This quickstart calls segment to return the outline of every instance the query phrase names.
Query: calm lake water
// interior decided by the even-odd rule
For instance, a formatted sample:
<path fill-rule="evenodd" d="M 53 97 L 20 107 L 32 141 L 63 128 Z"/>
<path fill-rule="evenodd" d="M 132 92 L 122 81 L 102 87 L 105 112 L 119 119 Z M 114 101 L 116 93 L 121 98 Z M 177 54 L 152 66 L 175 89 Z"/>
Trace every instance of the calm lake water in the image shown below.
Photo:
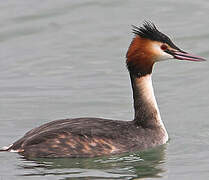
<path fill-rule="evenodd" d="M 23 0 L 15 1 L 7 0 L 0 3 L 0 117 L 0 146 L 8 145 L 20 137 L 28 130 L 49 121 L 62 118 L 90 116 L 116 119 L 129 120 L 133 119 L 132 98 L 129 76 L 125 66 L 125 54 L 133 36 L 131 32 L 131 25 L 141 25 L 144 20 L 151 20 L 156 23 L 160 30 L 169 35 L 180 48 L 209 59 L 209 0 L 198 0 L 171 1 L 162 0 L 155 1 L 147 0 L 132 0 L 128 1 L 114 0 L 97 1 L 93 0 L 43 0 Z M 55 159 L 46 159 L 28 160 L 15 153 L 0 153 L 0 180 L 13 179 L 19 180 L 30 179 L 58 179 L 62 180 L 73 179 L 160 179 L 167 179 L 171 180 L 182 179 L 187 180 L 208 179 L 209 175 L 209 79 L 209 62 L 198 63 L 170 60 L 156 64 L 153 75 L 154 87 L 162 118 L 170 135 L 170 141 L 165 145 L 148 151 L 108 157 L 93 158 Z"/>

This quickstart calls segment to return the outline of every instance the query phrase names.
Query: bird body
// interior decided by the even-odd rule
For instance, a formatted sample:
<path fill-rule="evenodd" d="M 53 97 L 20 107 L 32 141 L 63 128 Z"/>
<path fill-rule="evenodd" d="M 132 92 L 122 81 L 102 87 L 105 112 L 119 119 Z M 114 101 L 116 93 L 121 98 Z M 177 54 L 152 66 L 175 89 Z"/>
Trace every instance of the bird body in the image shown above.
<path fill-rule="evenodd" d="M 127 121 L 114 120 L 95 118 L 77 118 L 75 119 L 66 119 L 54 121 L 51 122 L 34 129 L 25 134 L 25 136 L 20 139 L 13 144 L 10 148 L 12 150 L 20 153 L 27 157 L 91 157 L 104 155 L 117 154 L 127 152 L 133 152 L 139 150 L 143 150 L 147 148 L 154 147 L 163 144 L 167 141 L 162 139 L 163 133 L 163 129 L 159 128 L 149 128 L 145 129 L 138 126 L 132 121 Z"/>
<path fill-rule="evenodd" d="M 174 59 L 197 61 L 203 61 L 203 58 L 191 55 L 183 51 L 173 44 L 173 42 L 164 34 L 159 31 L 153 23 L 145 22 L 142 27 L 133 26 L 133 31 L 135 36 L 128 50 L 126 57 L 127 68 L 129 69 L 131 83 L 133 91 L 133 97 L 135 114 L 133 120 L 129 121 L 112 120 L 99 118 L 81 118 L 57 120 L 47 123 L 28 132 L 21 138 L 7 148 L 2 149 L 2 151 L 13 151 L 18 152 L 27 157 L 90 157 L 115 154 L 138 151 L 164 144 L 168 141 L 168 135 L 164 125 L 161 119 L 160 113 L 157 105 L 153 90 L 151 77 L 153 66 L 156 62 L 168 59 Z"/>

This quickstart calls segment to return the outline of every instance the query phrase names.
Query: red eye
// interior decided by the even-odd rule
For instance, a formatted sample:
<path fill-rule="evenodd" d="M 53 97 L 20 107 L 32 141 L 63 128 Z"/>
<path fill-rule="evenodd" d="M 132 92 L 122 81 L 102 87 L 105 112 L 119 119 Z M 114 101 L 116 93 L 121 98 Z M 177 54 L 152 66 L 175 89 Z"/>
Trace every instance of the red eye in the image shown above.
<path fill-rule="evenodd" d="M 163 44 L 162 46 L 161 44 L 161 49 L 164 50 L 166 50 L 168 48 L 167 45 Z"/>

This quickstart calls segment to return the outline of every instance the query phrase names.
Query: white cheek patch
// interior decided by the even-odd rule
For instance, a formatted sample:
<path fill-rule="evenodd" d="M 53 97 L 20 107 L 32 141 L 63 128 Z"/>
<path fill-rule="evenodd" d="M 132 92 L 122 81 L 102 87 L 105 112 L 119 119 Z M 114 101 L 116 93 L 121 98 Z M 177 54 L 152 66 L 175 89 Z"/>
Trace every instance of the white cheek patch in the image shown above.
<path fill-rule="evenodd" d="M 152 47 L 154 52 L 157 56 L 156 61 L 160 61 L 169 59 L 173 59 L 174 57 L 171 55 L 165 52 L 161 49 L 160 44 L 156 43 L 153 43 L 153 47 Z"/>

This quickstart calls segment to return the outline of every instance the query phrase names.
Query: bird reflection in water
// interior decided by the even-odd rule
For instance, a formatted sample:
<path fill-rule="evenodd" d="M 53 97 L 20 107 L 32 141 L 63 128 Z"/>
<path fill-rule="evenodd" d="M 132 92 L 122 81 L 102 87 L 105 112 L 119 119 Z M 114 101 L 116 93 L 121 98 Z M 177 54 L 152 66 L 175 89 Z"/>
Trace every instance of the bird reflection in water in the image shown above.
<path fill-rule="evenodd" d="M 143 152 L 119 155 L 111 156 L 107 157 L 87 158 L 56 158 L 52 159 L 44 158 L 38 158 L 26 159 L 25 157 L 21 157 L 22 160 L 21 169 L 24 169 L 24 174 L 20 174 L 20 176 L 41 176 L 39 177 L 50 175 L 61 177 L 66 180 L 71 178 L 82 179 L 122 179 L 128 179 L 133 178 L 135 179 L 151 177 L 161 177 L 166 170 L 163 165 L 165 161 L 165 155 L 166 145 L 163 145 Z"/>

